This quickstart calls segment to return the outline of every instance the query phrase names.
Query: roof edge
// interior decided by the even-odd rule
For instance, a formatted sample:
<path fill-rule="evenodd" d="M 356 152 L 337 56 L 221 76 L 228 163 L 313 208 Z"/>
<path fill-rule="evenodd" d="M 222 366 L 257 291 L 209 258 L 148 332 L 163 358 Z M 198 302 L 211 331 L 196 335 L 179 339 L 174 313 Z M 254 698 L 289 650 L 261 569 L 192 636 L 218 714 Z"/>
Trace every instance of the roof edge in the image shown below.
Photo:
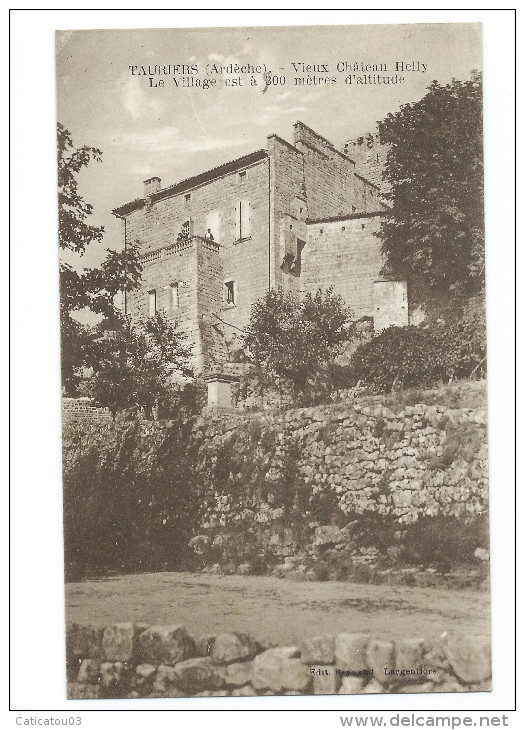
<path fill-rule="evenodd" d="M 266 149 L 261 149 L 217 166 L 197 175 L 182 180 L 157 192 L 152 194 L 149 199 L 153 202 L 168 198 L 218 178 L 224 175 L 260 161 L 268 157 L 268 153 Z M 136 210 L 145 206 L 146 202 L 145 198 L 139 198 L 124 204 L 112 210 L 113 215 L 117 217 L 123 217 Z"/>

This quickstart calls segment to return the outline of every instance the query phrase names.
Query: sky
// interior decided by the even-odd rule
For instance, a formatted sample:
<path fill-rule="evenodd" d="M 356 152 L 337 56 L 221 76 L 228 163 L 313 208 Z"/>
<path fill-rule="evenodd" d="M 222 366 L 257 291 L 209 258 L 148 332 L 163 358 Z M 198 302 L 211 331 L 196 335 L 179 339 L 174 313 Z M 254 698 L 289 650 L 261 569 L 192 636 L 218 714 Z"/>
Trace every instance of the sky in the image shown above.
<path fill-rule="evenodd" d="M 481 69 L 481 24 L 435 24 L 280 27 L 58 31 L 56 36 L 57 70 L 57 118 L 70 132 L 76 146 L 87 145 L 101 149 L 104 160 L 82 171 L 79 179 L 81 192 L 94 209 L 92 224 L 105 226 L 104 241 L 91 245 L 83 260 L 85 265 L 98 265 L 106 249 L 122 247 L 121 223 L 111 215 L 112 208 L 142 196 L 144 178 L 158 174 L 164 187 L 254 150 L 266 147 L 266 136 L 275 133 L 292 142 L 294 122 L 301 120 L 340 147 L 346 140 L 375 129 L 377 121 L 398 110 L 399 105 L 421 99 L 433 79 L 446 84 L 453 78 L 468 79 L 473 69 Z M 166 86 L 152 87 L 148 76 L 132 74 L 130 66 L 197 64 L 199 79 L 216 78 L 217 86 L 208 89 L 176 87 L 172 79 L 183 76 L 174 74 L 162 76 Z M 386 64 L 388 77 L 395 75 L 395 62 L 402 62 L 420 70 L 404 72 L 404 85 L 346 85 L 347 71 L 337 72 L 337 63 L 355 64 Z M 285 78 L 285 84 L 269 86 L 264 93 L 264 73 L 241 74 L 241 86 L 225 87 L 225 78 L 238 78 L 240 74 L 205 74 L 210 65 L 225 66 L 232 64 L 257 66 Z M 295 85 L 295 78 L 336 76 L 337 84 Z M 292 64 L 324 64 L 329 73 L 308 70 L 295 72 Z M 254 76 L 257 86 L 250 84 L 250 76 Z"/>

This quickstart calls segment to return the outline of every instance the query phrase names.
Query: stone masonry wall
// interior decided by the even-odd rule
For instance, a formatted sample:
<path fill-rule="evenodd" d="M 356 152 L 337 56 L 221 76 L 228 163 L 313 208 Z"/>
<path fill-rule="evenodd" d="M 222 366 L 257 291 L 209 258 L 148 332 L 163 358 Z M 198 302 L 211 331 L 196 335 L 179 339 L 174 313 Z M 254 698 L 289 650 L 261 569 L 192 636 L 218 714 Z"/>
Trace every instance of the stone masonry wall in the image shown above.
<path fill-rule="evenodd" d="M 339 220 L 308 223 L 308 244 L 304 249 L 302 262 L 304 285 L 307 290 L 313 289 L 317 286 L 324 288 L 334 286 L 335 293 L 340 294 L 356 319 L 366 316 L 374 317 L 373 292 L 373 282 L 381 278 L 380 274 L 384 261 L 381 251 L 381 242 L 374 234 L 379 231 L 381 219 L 380 213 L 360 216 L 357 215 Z"/>
<path fill-rule="evenodd" d="M 206 231 L 209 213 L 215 212 L 219 220 L 214 233 L 214 241 L 220 245 L 221 272 L 216 272 L 217 282 L 210 286 L 197 284 L 197 262 L 195 252 L 183 250 L 167 256 L 162 253 L 156 261 L 145 261 L 141 289 L 128 295 L 128 311 L 132 317 L 139 318 L 148 315 L 148 290 L 157 290 L 157 307 L 171 317 L 178 317 L 182 328 L 186 330 L 195 344 L 199 343 L 200 313 L 215 310 L 225 321 L 239 327 L 247 322 L 252 302 L 263 296 L 268 286 L 268 160 L 264 159 L 243 169 L 239 169 L 178 194 L 158 200 L 128 214 L 126 235 L 128 244 L 139 244 L 141 254 L 155 258 L 155 252 L 174 244 L 184 222 L 191 219 L 193 235 L 202 237 Z M 236 241 L 236 207 L 241 200 L 250 202 L 250 236 Z M 225 280 L 235 280 L 236 296 L 235 306 L 226 305 L 222 300 L 222 287 Z M 169 304 L 170 284 L 180 282 L 178 311 L 173 311 Z M 224 336 L 231 337 L 235 329 L 224 326 Z M 221 289 L 217 303 L 217 286 Z"/>
<path fill-rule="evenodd" d="M 299 150 L 275 135 L 267 138 L 271 165 L 271 245 L 271 287 L 276 289 L 280 287 L 288 288 L 290 276 L 283 271 L 282 263 L 286 250 L 285 232 L 284 227 L 297 227 L 299 220 L 306 220 L 308 207 L 305 188 L 303 156 Z M 296 237 L 293 241 L 288 241 L 290 252 L 294 253 L 293 249 L 297 249 Z M 306 240 L 306 229 L 301 237 Z"/>
<path fill-rule="evenodd" d="M 387 406 L 374 398 L 370 403 L 345 402 L 278 413 L 253 414 L 231 419 L 225 414 L 207 414 L 193 428 L 197 446 L 195 478 L 200 487 L 201 512 L 192 547 L 208 566 L 229 572 L 253 572 L 259 555 L 266 555 L 264 567 L 273 566 L 273 575 L 295 574 L 298 570 L 308 578 L 308 565 L 314 567 L 319 558 L 333 553 L 334 561 L 343 560 L 352 575 L 354 562 L 363 560 L 363 544 L 359 526 L 362 514 L 386 520 L 380 533 L 387 537 L 386 524 L 397 524 L 400 531 L 424 519 L 451 517 L 467 523 L 488 512 L 488 491 L 486 407 L 458 408 L 426 404 Z M 368 557 L 391 569 L 399 569 L 397 537 L 386 544 L 382 537 Z M 472 567 L 486 555 L 486 539 L 479 525 L 480 534 L 472 533 L 472 545 L 462 559 Z"/>
<path fill-rule="evenodd" d="M 108 409 L 100 407 L 94 405 L 91 399 L 86 397 L 78 398 L 62 398 L 62 422 L 64 426 L 73 423 L 83 423 L 87 424 L 108 423 L 112 422 L 112 417 Z"/>
<path fill-rule="evenodd" d="M 108 421 L 106 425 L 81 424 L 64 430 L 64 473 L 72 510 L 90 510 L 90 524 L 100 524 L 93 534 L 87 526 L 83 540 L 86 545 L 108 539 L 108 565 L 113 551 L 112 531 L 115 521 L 128 525 L 131 514 L 141 529 L 126 536 L 129 553 L 145 554 L 142 542 L 161 546 L 172 569 L 189 565 L 215 572 L 290 575 L 308 579 L 371 579 L 389 583 L 401 580 L 400 571 L 410 570 L 410 583 L 432 580 L 455 571 L 455 585 L 463 580 L 456 571 L 469 571 L 468 582 L 483 585 L 488 578 L 488 487 L 485 385 L 483 381 L 438 389 L 407 398 L 403 393 L 356 400 L 349 393 L 334 404 L 277 412 L 256 413 L 233 409 L 206 408 L 200 418 L 186 423 L 182 443 L 178 426 L 173 421 Z M 84 501 L 86 483 L 96 490 L 110 482 L 117 498 L 103 538 L 99 511 L 96 500 Z M 443 539 L 424 539 L 431 529 L 435 537 L 446 529 Z M 183 533 L 179 524 L 180 514 L 186 514 Z"/>
<path fill-rule="evenodd" d="M 309 206 L 309 217 L 313 219 L 325 217 L 349 214 L 353 212 L 368 212 L 380 210 L 379 189 L 356 173 L 355 162 L 339 151 L 327 140 L 300 122 L 294 124 L 294 144 L 303 153 L 306 190 Z"/>
<path fill-rule="evenodd" d="M 369 180 L 381 188 L 383 193 L 389 192 L 389 186 L 382 178 L 383 171 L 385 166 L 386 159 L 390 146 L 385 144 L 381 144 L 377 134 L 368 134 L 346 141 L 343 147 L 343 152 L 356 162 L 356 170 Z"/>
<path fill-rule="evenodd" d="M 491 691 L 490 641 L 485 637 L 442 634 L 440 640 L 429 642 L 419 637 L 395 641 L 380 641 L 363 634 L 345 633 L 307 637 L 297 646 L 264 646 L 248 634 L 230 633 L 192 638 L 183 625 L 151 626 L 144 624 L 120 623 L 103 628 L 69 625 L 66 637 L 66 650 L 69 699 L 235 696 L 242 697 L 262 695 L 307 695 L 460 692 Z"/>

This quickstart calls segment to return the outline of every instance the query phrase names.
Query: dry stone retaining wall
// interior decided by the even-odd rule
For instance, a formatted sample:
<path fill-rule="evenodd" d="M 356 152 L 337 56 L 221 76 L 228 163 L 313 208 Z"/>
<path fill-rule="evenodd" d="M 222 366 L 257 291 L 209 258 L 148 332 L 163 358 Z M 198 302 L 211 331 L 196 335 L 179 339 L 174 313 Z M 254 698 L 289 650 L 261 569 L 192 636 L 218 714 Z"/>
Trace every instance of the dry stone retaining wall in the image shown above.
<path fill-rule="evenodd" d="M 366 403 L 348 402 L 271 414 L 256 414 L 240 422 L 223 414 L 214 418 L 208 413 L 193 430 L 199 446 L 195 474 L 201 486 L 201 534 L 194 539 L 194 546 L 206 559 L 222 565 L 228 551 L 235 557 L 235 535 L 241 536 L 240 549 L 251 541 L 260 548 L 281 556 L 292 566 L 294 556 L 306 548 L 314 552 L 349 544 L 361 515 L 378 515 L 398 524 L 400 530 L 420 519 L 447 516 L 465 521 L 487 511 L 488 501 L 486 407 L 460 408 L 424 404 L 388 406 L 379 400 Z M 483 547 L 483 538 L 480 534 L 480 543 L 471 548 L 474 561 L 474 550 Z M 221 559 L 221 543 L 227 548 Z"/>
<path fill-rule="evenodd" d="M 364 634 L 341 633 L 336 635 L 325 634 L 307 639 L 295 646 L 264 646 L 246 633 L 228 633 L 197 638 L 191 637 L 183 625 L 151 626 L 144 624 L 121 623 L 102 628 L 74 625 L 68 627 L 66 641 L 68 676 L 68 695 L 70 699 L 283 695 L 309 695 L 491 691 L 490 641 L 484 637 L 443 634 L 439 641 L 428 642 L 421 638 L 409 638 L 399 641 L 379 641 Z"/>

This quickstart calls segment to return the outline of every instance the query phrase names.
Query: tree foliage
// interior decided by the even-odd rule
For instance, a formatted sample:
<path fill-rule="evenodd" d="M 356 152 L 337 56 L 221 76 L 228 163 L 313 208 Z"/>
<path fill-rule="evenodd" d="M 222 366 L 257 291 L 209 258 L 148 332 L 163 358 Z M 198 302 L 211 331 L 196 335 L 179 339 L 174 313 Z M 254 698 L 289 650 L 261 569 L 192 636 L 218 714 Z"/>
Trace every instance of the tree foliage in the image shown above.
<path fill-rule="evenodd" d="M 93 341 L 90 328 L 80 325 L 72 314 L 86 309 L 110 319 L 117 316 L 114 304 L 114 296 L 121 291 L 129 291 L 138 286 L 141 270 L 138 253 L 134 246 L 129 246 L 121 252 L 107 250 L 107 255 L 100 267 L 90 269 L 62 261 L 60 265 L 60 310 L 62 385 L 68 395 L 77 395 L 81 370 Z M 78 190 L 78 174 L 92 161 L 101 162 L 102 152 L 94 147 L 83 146 L 78 148 L 74 146 L 70 133 L 59 122 L 57 129 L 59 246 L 62 251 L 82 257 L 90 244 L 102 242 L 104 228 L 90 225 L 88 220 L 93 211 L 92 206 L 83 199 Z"/>
<path fill-rule="evenodd" d="M 383 178 L 390 184 L 390 192 L 385 196 L 391 205 L 379 233 L 387 260 L 388 273 L 405 278 L 416 275 L 431 289 L 468 294 L 475 293 L 484 286 L 483 178 L 482 84 L 480 72 L 473 72 L 470 80 L 463 82 L 455 80 L 443 86 L 436 81 L 432 82 L 427 94 L 418 102 L 403 105 L 396 114 L 390 114 L 379 125 L 380 142 L 390 146 Z"/>
<path fill-rule="evenodd" d="M 186 335 L 160 313 L 133 326 L 128 318 L 122 318 L 113 326 L 117 328 L 96 339 L 86 358 L 86 364 L 92 368 L 93 376 L 87 381 L 85 392 L 101 405 L 109 408 L 112 413 L 128 410 L 141 410 L 147 417 L 151 417 L 154 407 L 173 402 L 176 398 L 172 377 L 174 372 L 187 376 L 193 374 L 189 363 L 190 349 L 186 346 Z"/>
<path fill-rule="evenodd" d="M 340 296 L 334 294 L 331 288 L 323 292 L 320 288 L 315 294 L 309 293 L 302 299 L 289 292 L 271 290 L 261 299 L 253 305 L 245 343 L 257 368 L 270 381 L 280 378 L 296 397 L 305 393 L 309 380 L 320 375 L 338 353 L 341 347 L 349 338 L 350 313 Z"/>

